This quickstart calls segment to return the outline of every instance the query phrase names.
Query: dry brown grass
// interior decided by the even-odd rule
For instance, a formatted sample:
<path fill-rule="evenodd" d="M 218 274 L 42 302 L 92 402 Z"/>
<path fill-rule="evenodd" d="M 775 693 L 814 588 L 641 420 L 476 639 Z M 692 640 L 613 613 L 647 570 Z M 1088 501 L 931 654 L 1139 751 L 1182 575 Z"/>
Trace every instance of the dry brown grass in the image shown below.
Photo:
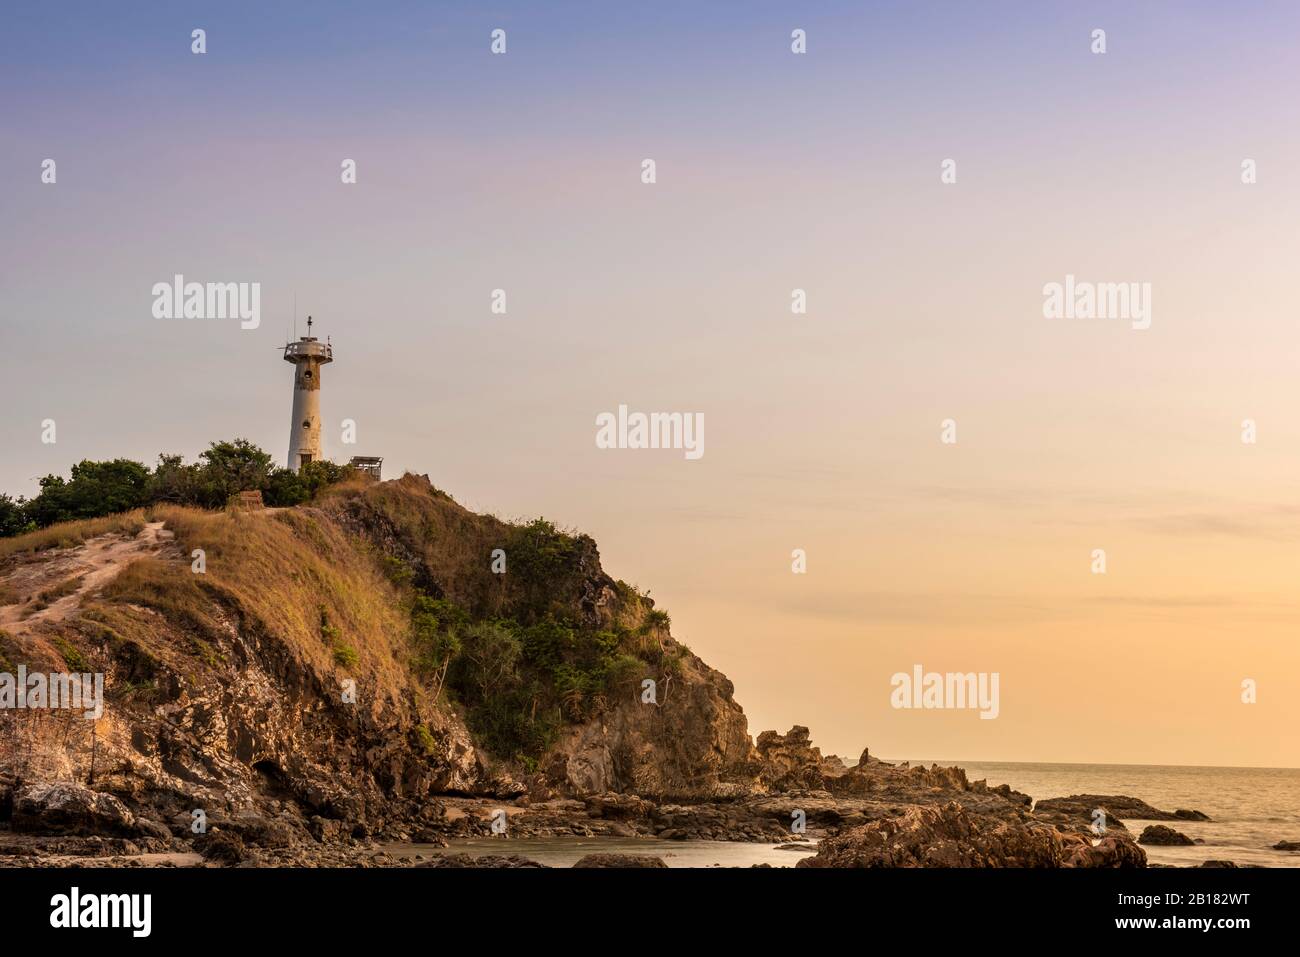
<path fill-rule="evenodd" d="M 373 681 L 375 699 L 401 700 L 409 680 L 409 617 L 401 595 L 379 570 L 376 554 L 315 508 L 303 507 L 276 512 L 212 511 L 162 504 L 147 510 L 58 525 L 0 542 L 0 559 L 26 560 L 47 549 L 72 547 L 109 532 L 137 534 L 148 521 L 163 521 L 186 557 L 197 547 L 205 551 L 206 573 L 193 573 L 189 560 L 147 557 L 134 560 L 82 606 L 83 631 L 115 641 L 136 641 L 166 657 L 188 653 L 216 667 L 224 660 L 218 648 L 228 608 L 249 628 L 258 628 L 283 641 L 318 672 L 356 678 L 363 687 Z M 35 611 L 74 591 L 81 579 L 72 577 L 44 590 L 32 604 Z M 360 481 L 337 488 L 338 496 L 355 496 L 374 484 Z"/>
<path fill-rule="evenodd" d="M 573 554 L 530 580 L 520 552 L 529 550 L 525 526 L 466 510 L 445 493 L 432 487 L 427 478 L 408 473 L 399 479 L 378 484 L 364 484 L 359 488 L 336 486 L 319 497 L 318 506 L 327 513 L 346 516 L 345 522 L 382 542 L 395 537 L 402 547 L 400 555 L 415 573 L 420 565 L 440 593 L 479 619 L 513 614 L 537 605 L 539 597 L 551 599 L 562 612 L 575 609 L 585 575 L 575 556 L 586 548 L 575 531 L 560 529 L 560 533 L 573 542 Z M 617 599 L 602 611 L 609 616 L 608 626 L 632 630 L 640 628 L 654 605 L 625 583 L 614 583 Z M 497 548 L 506 550 L 507 575 L 492 573 L 492 551 Z M 587 573 L 598 571 L 596 547 L 591 542 Z M 380 552 L 377 561 L 390 557 Z M 415 583 L 429 587 L 429 580 Z"/>
<path fill-rule="evenodd" d="M 59 582 L 38 592 L 31 603 L 24 611 L 23 616 L 27 617 L 36 612 L 44 609 L 60 599 L 77 591 L 85 577 L 84 574 L 70 577 Z"/>
<path fill-rule="evenodd" d="M 511 577 L 491 573 L 491 554 L 494 549 L 508 547 L 513 527 L 493 517 L 469 512 L 444 493 L 431 488 L 426 479 L 409 473 L 398 480 L 363 486 L 359 489 L 333 489 L 319 500 L 324 511 L 352 510 L 366 525 L 391 527 L 402 542 L 436 578 L 446 596 L 476 615 L 494 614 L 500 610 L 504 590 L 510 588 Z"/>
<path fill-rule="evenodd" d="M 216 639 L 220 626 L 213 614 L 215 610 L 211 597 L 203 592 L 188 565 L 147 557 L 134 560 L 101 590 L 102 600 L 107 603 L 136 605 L 158 611 L 176 624 L 206 640 Z"/>
<path fill-rule="evenodd" d="M 19 536 L 0 539 L 0 561 L 22 552 L 37 552 L 53 548 L 75 547 L 92 538 L 113 532 L 125 533 L 134 536 L 145 527 L 146 520 L 144 509 L 97 518 L 61 523 Z"/>
<path fill-rule="evenodd" d="M 133 577 L 120 576 L 105 592 L 106 597 L 157 608 L 165 613 L 191 614 L 207 591 L 237 606 L 240 614 L 254 618 L 266 631 L 285 642 L 319 671 L 375 680 L 379 689 L 396 701 L 407 684 L 409 621 L 396 591 L 379 572 L 373 557 L 340 529 L 313 509 L 301 508 L 270 514 L 263 512 L 209 512 L 172 506 L 157 506 L 154 516 L 173 532 L 186 555 L 198 547 L 205 551 L 206 574 L 193 574 L 189 564 L 155 563 L 164 567 L 134 565 Z M 337 654 L 339 647 L 351 647 L 356 653 L 355 664 L 339 665 L 351 656 Z M 329 625 L 335 636 L 322 629 L 322 612 Z"/>
<path fill-rule="evenodd" d="M 37 603 L 44 603 L 43 607 L 71 594 L 77 590 L 85 577 L 84 574 L 70 577 L 51 586 L 39 592 L 36 597 Z"/>
<path fill-rule="evenodd" d="M 13 673 L 16 667 L 14 659 L 17 655 L 18 648 L 12 637 L 7 631 L 0 629 L 0 672 Z"/>

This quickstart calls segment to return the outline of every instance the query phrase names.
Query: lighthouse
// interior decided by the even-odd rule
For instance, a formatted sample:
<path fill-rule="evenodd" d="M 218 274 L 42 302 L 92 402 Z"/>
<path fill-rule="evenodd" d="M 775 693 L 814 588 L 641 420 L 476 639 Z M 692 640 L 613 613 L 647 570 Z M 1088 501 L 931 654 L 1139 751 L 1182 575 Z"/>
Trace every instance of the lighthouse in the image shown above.
<path fill-rule="evenodd" d="M 292 416 L 286 467 L 297 472 L 305 464 L 322 458 L 320 408 L 321 366 L 332 361 L 332 347 L 328 341 L 323 344 L 311 335 L 312 319 L 309 315 L 307 322 L 309 334 L 285 345 L 283 359 L 295 364 Z"/>

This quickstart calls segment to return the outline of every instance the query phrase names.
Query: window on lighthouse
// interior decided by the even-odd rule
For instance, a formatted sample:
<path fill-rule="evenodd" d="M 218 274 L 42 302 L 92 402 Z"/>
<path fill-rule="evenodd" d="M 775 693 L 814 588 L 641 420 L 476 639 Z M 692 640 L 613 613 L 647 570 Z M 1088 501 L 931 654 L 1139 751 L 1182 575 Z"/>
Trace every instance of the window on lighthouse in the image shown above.
<path fill-rule="evenodd" d="M 310 420 L 304 420 L 302 424 L 304 429 L 308 429 L 312 426 Z"/>

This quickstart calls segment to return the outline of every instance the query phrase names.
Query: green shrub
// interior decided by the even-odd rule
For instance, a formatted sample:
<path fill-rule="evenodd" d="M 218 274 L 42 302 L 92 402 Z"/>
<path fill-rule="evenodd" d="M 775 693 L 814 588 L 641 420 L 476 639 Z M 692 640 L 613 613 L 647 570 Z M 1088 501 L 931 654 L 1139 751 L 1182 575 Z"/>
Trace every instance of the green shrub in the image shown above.
<path fill-rule="evenodd" d="M 323 605 L 319 606 L 320 626 L 321 636 L 327 644 L 334 644 L 340 637 L 340 630 L 329 622 L 327 608 Z"/>
<path fill-rule="evenodd" d="M 6 494 L 0 493 L 0 537 L 9 537 L 19 535 L 35 529 L 36 525 L 27 513 L 26 500 L 21 497 L 15 500 Z"/>
<path fill-rule="evenodd" d="M 646 614 L 644 621 L 645 627 L 652 631 L 666 631 L 670 628 L 671 620 L 667 612 L 659 609 L 653 609 Z"/>
<path fill-rule="evenodd" d="M 381 559 L 381 569 L 390 582 L 400 588 L 410 585 L 414 576 L 410 566 L 400 558 L 390 555 L 384 555 Z"/>
<path fill-rule="evenodd" d="M 506 547 L 511 578 L 520 592 L 519 614 L 527 621 L 540 618 L 569 591 L 580 550 L 579 540 L 559 530 L 551 521 L 539 518 L 524 525 L 515 526 Z"/>
<path fill-rule="evenodd" d="M 416 727 L 415 732 L 418 745 L 422 752 L 426 756 L 431 756 L 436 753 L 437 747 L 437 743 L 435 738 L 429 729 L 425 724 L 421 724 Z"/>
<path fill-rule="evenodd" d="M 62 656 L 70 671 L 77 673 L 86 673 L 90 671 L 87 659 L 82 652 L 65 639 L 60 637 L 53 637 L 51 642 Z"/>

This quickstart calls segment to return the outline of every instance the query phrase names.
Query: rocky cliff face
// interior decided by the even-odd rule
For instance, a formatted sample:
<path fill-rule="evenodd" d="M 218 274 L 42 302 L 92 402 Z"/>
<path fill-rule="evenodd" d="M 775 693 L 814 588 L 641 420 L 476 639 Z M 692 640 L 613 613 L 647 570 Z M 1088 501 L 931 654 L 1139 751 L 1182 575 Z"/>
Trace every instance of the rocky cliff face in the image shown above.
<path fill-rule="evenodd" d="M 245 831 L 272 826 L 329 839 L 439 821 L 438 794 L 516 796 L 528 788 L 550 794 L 637 793 L 701 798 L 741 790 L 752 775 L 752 751 L 744 716 L 727 679 L 674 642 L 664 626 L 637 640 L 652 650 L 641 670 L 659 683 L 658 703 L 642 703 L 638 687 L 594 697 L 598 711 L 564 721 L 556 741 L 532 768 L 484 750 L 467 727 L 464 713 L 445 687 L 437 698 L 413 664 L 404 588 L 384 576 L 385 562 L 400 561 L 427 595 L 465 609 L 470 619 L 561 612 L 590 630 L 640 627 L 654 606 L 602 572 L 594 542 L 578 536 L 550 570 L 539 598 L 537 576 L 492 574 L 491 549 L 516 543 L 517 527 L 467 512 L 423 480 L 410 477 L 328 500 L 319 508 L 240 514 L 201 514 L 173 508 L 137 536 L 107 536 L 134 545 L 124 561 L 63 597 L 59 615 L 17 611 L 0 641 L 0 654 L 35 671 L 104 670 L 109 696 L 103 719 L 78 724 L 67 714 L 0 712 L 0 776 L 8 802 L 31 781 L 81 781 L 121 800 L 133 815 L 179 834 L 188 833 L 195 809 L 210 823 Z M 0 580 L 23 582 L 19 610 L 67 574 L 72 556 L 102 552 L 98 540 L 69 553 L 17 554 L 0 569 Z M 195 548 L 204 551 L 204 571 L 192 569 Z M 85 833 L 95 831 L 95 815 L 86 815 Z"/>
<path fill-rule="evenodd" d="M 416 569 L 416 581 L 433 594 L 453 601 L 479 616 L 508 615 L 526 621 L 557 609 L 589 630 L 634 632 L 638 637 L 624 641 L 643 662 L 631 686 L 604 696 L 596 715 L 566 723 L 528 784 L 542 793 L 579 795 L 626 791 L 650 796 L 701 799 L 742 793 L 751 783 L 757 766 L 743 710 L 734 699 L 732 682 L 673 639 L 664 625 L 648 626 L 655 604 L 603 572 L 595 542 L 585 536 L 575 536 L 561 566 L 551 568 L 542 581 L 533 559 L 522 574 L 493 575 L 488 556 L 500 547 L 509 565 L 513 553 L 530 551 L 532 543 L 520 539 L 517 529 L 489 517 L 470 514 L 427 486 L 427 481 L 409 476 L 397 484 L 337 503 L 334 511 L 340 522 Z M 642 680 L 655 681 L 653 700 L 643 700 Z M 467 563 L 467 553 L 481 560 Z"/>
<path fill-rule="evenodd" d="M 103 834 L 101 814 L 57 814 L 43 785 L 49 781 L 82 782 L 125 803 L 133 823 L 113 829 L 144 837 L 191 833 L 197 811 L 207 824 L 285 842 L 294 834 L 330 838 L 366 835 L 396 820 L 426 816 L 428 796 L 447 791 L 495 792 L 501 780 L 485 769 L 466 729 L 453 712 L 420 701 L 420 688 L 405 675 L 397 649 L 375 637 L 385 628 L 399 628 L 400 617 L 382 608 L 387 584 L 363 562 L 348 558 L 346 537 L 318 522 L 267 516 L 176 516 L 191 542 L 165 538 L 99 586 L 72 593 L 57 616 L 34 611 L 4 633 L 0 653 L 34 671 L 104 671 L 108 680 L 103 718 L 92 722 L 68 712 L 14 711 L 0 715 L 0 780 L 14 796 L 14 830 L 33 830 L 43 808 L 66 834 Z M 346 656 L 320 636 L 322 619 L 344 622 L 370 616 L 370 627 L 352 632 Z M 257 567 L 279 561 L 295 568 L 295 594 L 275 595 L 278 579 Z M 40 587 L 42 556 L 25 556 L 17 563 Z M 201 575 L 191 568 L 190 545 L 205 549 L 207 568 Z M 280 602 L 303 604 L 307 612 L 296 615 Z M 332 573 L 309 581 L 325 562 Z M 301 623 L 316 618 L 315 637 Z"/>
<path fill-rule="evenodd" d="M 708 799 L 744 794 L 752 784 L 755 765 L 745 715 L 733 698 L 731 681 L 687 651 L 678 672 L 665 684 L 663 697 L 655 703 L 643 703 L 639 698 L 619 700 L 607 713 L 568 730 L 543 765 L 545 778 L 558 790 L 578 794 L 628 792 L 660 799 Z"/>

